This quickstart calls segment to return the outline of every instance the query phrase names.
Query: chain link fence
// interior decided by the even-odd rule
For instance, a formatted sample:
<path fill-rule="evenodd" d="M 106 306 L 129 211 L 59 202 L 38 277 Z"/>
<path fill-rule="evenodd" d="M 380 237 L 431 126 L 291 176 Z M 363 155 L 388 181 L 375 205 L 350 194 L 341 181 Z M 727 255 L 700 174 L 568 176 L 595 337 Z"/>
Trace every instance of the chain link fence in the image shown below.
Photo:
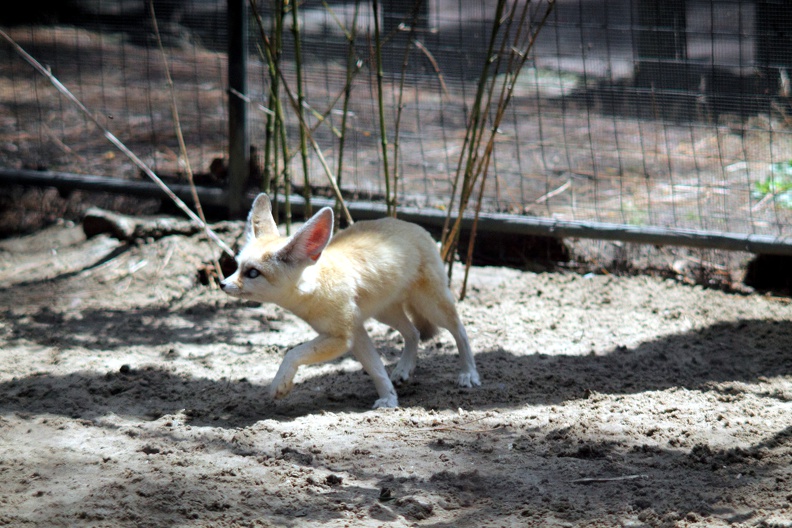
<path fill-rule="evenodd" d="M 776 237 L 782 246 L 792 226 L 792 85 L 792 12 L 783 1 L 703 0 L 557 0 L 521 74 L 514 83 L 514 96 L 498 131 L 482 212 L 572 222 Z M 281 69 L 291 89 L 302 83 L 304 118 L 348 200 L 380 200 L 386 194 L 379 99 L 383 101 L 389 170 L 397 177 L 398 204 L 436 212 L 448 209 L 469 115 L 487 53 L 497 0 L 406 0 L 330 2 L 309 0 L 299 4 L 298 25 L 271 1 L 250 5 L 268 30 L 281 13 L 284 23 Z M 165 61 L 153 33 L 149 4 L 143 1 L 96 2 L 75 0 L 49 13 L 37 11 L 2 24 L 5 31 L 70 89 L 100 121 L 166 181 L 183 182 L 185 177 L 171 111 L 171 99 L 175 100 L 197 184 L 227 186 L 229 139 L 229 101 L 241 95 L 228 89 L 227 3 L 211 0 L 153 3 L 174 88 L 166 84 Z M 95 126 L 3 42 L 0 51 L 0 165 L 5 171 L 42 170 L 140 180 L 140 171 L 108 143 Z M 261 36 L 251 15 L 246 94 L 250 188 L 261 186 L 264 173 L 274 170 L 265 143 L 270 119 L 272 78 Z M 329 195 L 327 175 L 314 150 L 300 156 L 300 124 L 291 108 L 285 108 L 285 135 L 279 163 L 290 168 L 292 185 L 299 189 L 306 175 L 315 195 Z M 374 8 L 380 9 L 382 90 L 378 92 Z M 295 62 L 295 37 L 301 45 L 301 61 Z M 345 112 L 342 105 L 347 87 L 350 94 Z M 284 177 L 273 179 L 283 193 Z"/>

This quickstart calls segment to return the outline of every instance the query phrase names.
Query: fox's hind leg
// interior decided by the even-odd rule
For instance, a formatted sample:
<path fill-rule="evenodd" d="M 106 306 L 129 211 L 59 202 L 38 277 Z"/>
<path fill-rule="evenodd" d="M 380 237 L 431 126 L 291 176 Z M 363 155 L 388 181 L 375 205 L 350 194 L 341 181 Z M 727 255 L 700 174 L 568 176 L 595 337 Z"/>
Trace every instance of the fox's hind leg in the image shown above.
<path fill-rule="evenodd" d="M 468 337 L 456 310 L 450 291 L 446 288 L 435 288 L 435 291 L 417 291 L 410 300 L 410 310 L 419 313 L 434 325 L 447 329 L 454 337 L 458 350 L 461 367 L 457 381 L 459 386 L 466 387 L 478 386 L 481 384 L 479 375 L 477 371 L 474 358 L 469 343 Z"/>
<path fill-rule="evenodd" d="M 375 319 L 397 330 L 403 337 L 405 341 L 404 349 L 400 358 L 397 364 L 391 372 L 390 378 L 394 383 L 399 384 L 408 380 L 413 373 L 416 366 L 417 360 L 418 344 L 420 335 L 418 330 L 409 319 L 401 305 L 393 305 L 386 311 L 378 315 Z"/>
<path fill-rule="evenodd" d="M 447 328 L 452 334 L 456 342 L 460 358 L 461 368 L 458 378 L 458 385 L 464 387 L 481 386 L 480 378 L 476 368 L 475 362 L 465 329 L 455 312 L 455 321 Z"/>

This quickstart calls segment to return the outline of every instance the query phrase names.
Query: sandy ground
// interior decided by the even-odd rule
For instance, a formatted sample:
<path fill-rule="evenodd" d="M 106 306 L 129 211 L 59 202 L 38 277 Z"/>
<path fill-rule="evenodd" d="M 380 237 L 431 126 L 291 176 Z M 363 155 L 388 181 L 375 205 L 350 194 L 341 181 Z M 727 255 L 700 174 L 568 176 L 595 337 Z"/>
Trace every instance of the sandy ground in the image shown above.
<path fill-rule="evenodd" d="M 583 526 L 600 527 L 743 526 L 792 527 L 792 307 L 787 299 L 725 293 L 657 278 L 523 272 L 501 268 L 474 268 L 469 296 L 459 307 L 475 350 L 484 385 L 473 390 L 455 387 L 456 351 L 448 333 L 423 346 L 414 382 L 399 389 L 401 409 L 370 411 L 376 395 L 373 384 L 352 358 L 300 370 L 294 391 L 283 401 L 271 402 L 266 391 L 285 350 L 313 336 L 308 326 L 276 307 L 245 304 L 199 283 L 197 270 L 208 260 L 209 248 L 197 238 L 174 236 L 127 245 L 103 235 L 86 240 L 80 226 L 63 224 L 0 246 L 0 525 L 17 526 Z M 371 324 L 371 332 L 389 365 L 399 356 L 400 338 L 386 327 Z M 221 236 L 232 241 L 241 228 L 238 224 Z"/>

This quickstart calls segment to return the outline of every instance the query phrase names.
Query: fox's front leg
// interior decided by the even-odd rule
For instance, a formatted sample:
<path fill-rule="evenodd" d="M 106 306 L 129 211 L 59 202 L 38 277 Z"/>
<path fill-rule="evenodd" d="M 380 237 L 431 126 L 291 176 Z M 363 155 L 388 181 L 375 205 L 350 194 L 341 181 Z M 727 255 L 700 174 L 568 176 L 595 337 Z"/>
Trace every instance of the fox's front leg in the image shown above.
<path fill-rule="evenodd" d="M 302 365 L 318 363 L 332 360 L 344 354 L 351 347 L 351 339 L 321 335 L 312 340 L 297 346 L 287 352 L 270 387 L 270 393 L 273 398 L 279 399 L 287 395 L 293 387 L 293 380 L 298 368 Z"/>

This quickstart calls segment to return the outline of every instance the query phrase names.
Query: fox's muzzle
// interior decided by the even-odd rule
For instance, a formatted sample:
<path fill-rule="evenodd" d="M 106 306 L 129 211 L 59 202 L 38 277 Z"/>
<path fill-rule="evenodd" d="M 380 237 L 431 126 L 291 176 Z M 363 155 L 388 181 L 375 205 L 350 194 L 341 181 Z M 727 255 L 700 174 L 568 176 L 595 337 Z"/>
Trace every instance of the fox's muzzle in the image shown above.
<path fill-rule="evenodd" d="M 220 282 L 220 286 L 221 290 L 230 295 L 234 296 L 238 296 L 240 292 L 240 289 L 236 282 L 232 280 L 236 275 L 229 277 L 224 280 Z"/>

